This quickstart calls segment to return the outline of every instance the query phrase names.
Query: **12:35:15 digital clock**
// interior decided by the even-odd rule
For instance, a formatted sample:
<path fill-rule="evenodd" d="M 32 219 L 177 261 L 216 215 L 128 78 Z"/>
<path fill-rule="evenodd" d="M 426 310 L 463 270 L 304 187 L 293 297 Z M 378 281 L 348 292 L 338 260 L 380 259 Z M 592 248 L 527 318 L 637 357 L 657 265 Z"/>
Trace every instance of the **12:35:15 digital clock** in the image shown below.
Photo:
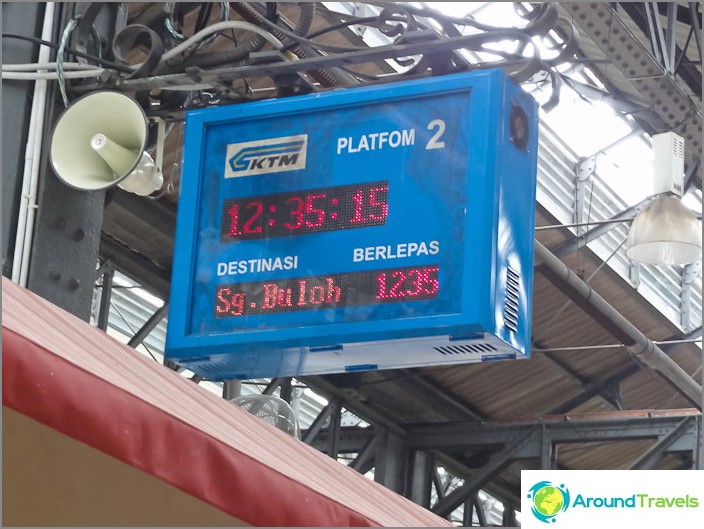
<path fill-rule="evenodd" d="M 221 242 L 228 242 L 357 228 L 384 225 L 388 216 L 388 200 L 389 184 L 387 180 L 375 182 L 232 199 L 224 200 L 221 219 Z"/>

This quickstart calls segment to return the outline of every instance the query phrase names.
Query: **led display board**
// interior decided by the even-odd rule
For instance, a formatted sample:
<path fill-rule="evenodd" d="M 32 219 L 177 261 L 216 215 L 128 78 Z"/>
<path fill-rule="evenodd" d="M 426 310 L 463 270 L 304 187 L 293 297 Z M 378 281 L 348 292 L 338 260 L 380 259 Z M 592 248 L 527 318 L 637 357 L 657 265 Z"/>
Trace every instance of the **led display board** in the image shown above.
<path fill-rule="evenodd" d="M 169 359 L 211 380 L 286 376 L 459 363 L 529 356 L 537 152 L 537 107 L 535 101 L 498 70 L 483 71 L 190 111 L 187 116 L 166 351 Z"/>

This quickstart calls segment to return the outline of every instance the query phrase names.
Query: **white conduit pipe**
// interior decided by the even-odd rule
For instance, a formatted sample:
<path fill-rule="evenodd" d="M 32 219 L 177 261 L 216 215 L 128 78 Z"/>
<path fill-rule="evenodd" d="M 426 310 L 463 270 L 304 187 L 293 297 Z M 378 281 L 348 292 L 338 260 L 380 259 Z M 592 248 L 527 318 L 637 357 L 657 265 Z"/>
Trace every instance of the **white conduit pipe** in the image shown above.
<path fill-rule="evenodd" d="M 31 247 L 35 214 L 37 205 L 36 200 L 36 195 L 38 184 L 39 162 L 43 136 L 43 124 L 46 105 L 47 87 L 47 80 L 36 80 L 34 89 L 27 143 L 25 153 L 22 187 L 11 278 L 15 282 L 22 286 L 26 286 L 29 264 L 29 254 Z M 47 41 L 52 41 L 53 33 L 55 3 L 50 1 L 46 4 L 41 39 Z M 40 45 L 38 63 L 48 62 L 50 57 L 50 47 Z"/>
<path fill-rule="evenodd" d="M 17 72 L 2 70 L 2 79 L 15 80 L 58 80 L 58 72 Z M 95 68 L 90 70 L 83 70 L 64 72 L 64 78 L 69 79 L 99 77 L 105 70 Z"/>

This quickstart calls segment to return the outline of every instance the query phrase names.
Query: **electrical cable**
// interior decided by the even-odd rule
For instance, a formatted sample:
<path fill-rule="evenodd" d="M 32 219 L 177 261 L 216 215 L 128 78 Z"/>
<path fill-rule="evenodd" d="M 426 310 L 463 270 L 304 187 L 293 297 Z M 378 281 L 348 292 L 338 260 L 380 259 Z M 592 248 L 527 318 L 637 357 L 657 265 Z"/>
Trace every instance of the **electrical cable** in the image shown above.
<path fill-rule="evenodd" d="M 175 5 L 175 2 L 165 2 L 164 12 L 166 15 L 164 18 L 164 24 L 171 38 L 178 43 L 182 42 L 187 39 L 183 34 L 179 33 L 174 26 L 172 18 L 173 16 L 173 9 Z"/>
<path fill-rule="evenodd" d="M 236 21 L 226 21 L 217 23 L 207 27 L 189 38 L 179 45 L 173 48 L 163 55 L 161 62 L 163 63 L 174 58 L 185 51 L 192 45 L 211 33 L 227 29 L 240 29 L 250 31 L 259 34 L 272 44 L 278 49 L 283 48 L 283 43 L 268 31 L 248 22 Z"/>
<path fill-rule="evenodd" d="M 354 47 L 338 46 L 315 42 L 305 37 L 296 34 L 276 24 L 265 18 L 261 18 L 262 23 L 273 31 L 277 31 L 299 44 L 306 45 L 316 49 L 341 53 L 346 52 L 362 51 L 370 49 L 367 47 Z"/>
<path fill-rule="evenodd" d="M 44 63 L 27 63 L 5 64 L 2 65 L 2 70 L 8 72 L 21 72 L 23 71 L 36 72 L 40 70 L 54 70 L 58 67 L 56 62 L 46 62 Z M 100 69 L 93 65 L 84 63 L 68 62 L 63 63 L 64 70 L 89 70 Z"/>
<path fill-rule="evenodd" d="M 360 17 L 356 17 L 318 30 L 312 33 L 305 35 L 305 38 L 311 40 L 321 35 L 353 25 L 368 25 L 367 23 L 379 20 L 379 16 Z"/>
<path fill-rule="evenodd" d="M 165 10 L 167 14 L 164 20 L 165 26 L 170 36 L 178 43 L 184 42 L 188 37 L 182 34 L 174 27 L 172 18 L 173 12 L 174 2 L 169 2 Z M 210 17 L 212 10 L 213 3 L 209 2 L 201 4 L 201 8 L 195 25 L 194 34 L 204 29 L 205 24 Z M 221 16 L 220 22 L 228 21 L 229 17 L 229 2 L 220 2 Z M 205 49 L 218 37 L 217 33 L 204 39 L 196 48 Z M 207 12 L 207 14 L 204 14 L 204 7 Z"/>
<path fill-rule="evenodd" d="M 265 18 L 250 7 L 246 6 L 250 10 L 255 12 L 258 25 L 237 21 L 220 22 L 204 28 L 163 55 L 160 62 L 160 69 L 168 68 L 167 63 L 195 45 L 197 49 L 208 35 L 216 35 L 227 29 L 240 29 L 253 32 L 259 37 L 271 43 L 279 50 L 284 51 L 302 45 L 318 50 L 327 50 L 340 53 L 369 49 L 365 47 L 336 46 L 315 42 L 313 38 L 356 24 L 365 24 L 383 31 L 378 25 L 382 20 L 382 16 L 355 17 L 318 30 L 304 36 L 281 26 L 275 23 L 276 17 Z M 417 22 L 412 20 L 412 15 L 426 16 L 489 31 L 500 30 L 501 35 L 477 35 L 477 42 L 466 43 L 468 50 L 475 46 L 484 51 L 498 55 L 506 60 L 468 66 L 472 68 L 499 67 L 516 66 L 524 63 L 526 67 L 512 73 L 511 78 L 524 80 L 542 68 L 551 73 L 549 61 L 542 61 L 537 57 L 528 58 L 515 54 L 493 50 L 488 50 L 484 46 L 490 42 L 507 38 L 506 32 L 508 28 L 498 28 L 479 23 L 471 18 L 449 17 L 430 9 L 421 9 L 403 5 L 404 13 L 389 12 L 388 19 L 383 21 L 405 22 L 408 27 L 417 27 Z M 8 65 L 3 70 L 3 78 L 55 79 L 54 72 L 37 72 L 29 65 Z M 521 30 L 513 29 L 511 37 L 521 42 L 530 43 L 530 34 L 526 35 L 526 28 L 535 33 L 537 27 L 544 29 L 538 22 L 543 23 L 549 13 L 547 8 L 530 11 L 529 24 Z M 94 61 L 111 69 L 132 74 L 139 65 L 126 66 L 107 61 L 93 55 L 66 48 L 66 52 Z M 63 63 L 71 70 L 75 69 L 86 73 L 65 73 L 65 78 L 97 77 L 102 73 L 98 68 L 92 69 L 90 65 L 84 65 L 68 66 L 75 63 Z M 378 81 L 408 74 L 408 72 L 379 77 L 352 71 L 344 71 L 358 79 Z M 3 37 L 16 38 L 46 45 L 56 48 L 56 44 L 29 37 L 5 33 Z M 403 26 L 399 24 L 386 32 L 403 30 Z M 553 90 L 559 81 L 552 75 Z M 22 72 L 26 70 L 24 74 L 13 77 L 13 72 Z M 272 3 L 267 3 L 268 15 L 272 9 Z M 294 42 L 282 43 L 286 38 Z M 265 25 L 270 31 L 260 27 Z M 63 73 L 58 73 L 59 80 Z M 339 81 L 332 84 L 339 86 Z M 310 51 L 305 54 L 310 57 Z"/>
<path fill-rule="evenodd" d="M 209 2 L 203 2 L 200 7 L 197 18 L 194 28 L 195 33 L 205 28 L 208 21 L 211 15 L 212 11 L 213 3 Z M 225 7 L 225 11 L 229 13 L 229 6 Z"/>
<path fill-rule="evenodd" d="M 278 20 L 273 17 L 264 18 L 258 11 L 247 4 L 241 2 L 232 7 L 246 19 L 253 21 L 257 24 L 269 25 L 273 35 L 283 41 L 290 35 L 302 35 L 308 32 L 314 13 L 314 4 L 301 4 L 301 14 L 297 27 L 292 32 L 273 23 L 268 19 Z M 355 79 L 348 74 L 335 67 L 317 69 L 308 74 L 324 86 L 333 87 L 346 86 L 352 84 L 357 84 Z M 291 48 L 291 52 L 300 59 L 304 59 L 321 56 L 314 46 L 305 47 L 299 44 Z M 304 26 L 303 21 L 308 18 L 310 19 Z M 267 8 L 274 4 L 268 1 Z M 306 7 L 306 12 L 302 9 Z"/>
<path fill-rule="evenodd" d="M 66 93 L 65 80 L 65 75 L 63 69 L 63 64 L 65 47 L 68 41 L 69 35 L 78 24 L 82 17 L 78 16 L 70 20 L 63 32 L 57 53 L 57 76 L 61 95 L 65 107 L 69 106 L 68 98 Z"/>
<path fill-rule="evenodd" d="M 65 52 L 75 56 L 94 61 L 104 67 L 126 73 L 132 73 L 132 68 L 128 66 L 103 59 L 90 54 L 86 53 L 70 48 L 65 48 Z M 58 49 L 60 45 L 55 43 L 38 38 L 9 33 L 3 33 L 1 38 L 8 38 L 28 41 L 37 44 L 45 45 L 54 49 Z"/>
<path fill-rule="evenodd" d="M 526 45 L 531 43 L 531 36 L 539 33 L 546 28 L 546 20 L 551 21 L 557 15 L 554 9 L 541 8 L 530 12 L 529 24 L 521 30 L 489 26 L 477 23 L 474 19 L 462 19 L 454 17 L 447 17 L 432 10 L 421 10 L 403 5 L 404 10 L 413 14 L 417 14 L 461 24 L 468 25 L 494 33 L 502 33 L 505 40 L 507 31 L 511 32 L 511 37 Z M 508 59 L 513 59 L 513 64 L 522 64 L 526 66 L 510 74 L 514 82 L 522 82 L 530 78 L 540 70 L 545 70 L 550 74 L 553 90 L 560 85 L 560 79 L 555 76 L 546 62 L 541 60 L 535 45 L 533 57 L 525 58 L 520 55 L 499 51 L 483 49 L 484 51 L 498 55 Z M 352 51 L 360 48 L 354 48 L 324 45 L 313 42 L 307 35 L 304 39 L 295 38 L 282 29 L 278 28 L 286 36 L 299 43 L 305 42 L 319 49 L 328 49 L 334 51 Z M 487 33 L 480 35 L 477 44 L 481 47 L 485 44 L 499 40 L 499 36 Z M 552 98 L 546 103 L 546 111 L 551 108 L 558 102 L 554 93 Z M 506 61 L 498 61 L 492 64 L 493 67 L 504 67 L 508 65 Z M 345 21 L 335 27 L 349 25 L 354 21 Z M 321 34 L 332 30 L 324 27 Z M 492 36 L 492 40 L 486 40 L 487 36 Z M 380 21 L 382 17 L 377 17 Z"/>
<path fill-rule="evenodd" d="M 534 348 L 532 352 L 555 352 L 578 351 L 587 350 L 610 349 L 615 349 L 625 347 L 624 344 L 603 344 L 601 345 L 588 345 L 582 346 L 560 347 L 553 347 L 541 349 Z M 654 344 L 659 345 L 669 345 L 693 343 L 699 343 L 703 341 L 700 337 L 695 339 L 672 340 L 658 341 L 653 341 Z"/>
<path fill-rule="evenodd" d="M 58 72 L 21 72 L 7 71 L 3 69 L 1 77 L 8 80 L 60 80 Z M 99 77 L 106 70 L 102 69 L 97 69 L 93 70 L 81 70 L 68 72 L 64 72 L 61 76 L 65 79 L 73 79 Z"/>
<path fill-rule="evenodd" d="M 456 25 L 465 26 L 469 26 L 484 32 L 490 32 L 507 29 L 506 27 L 489 25 L 477 21 L 473 16 L 457 17 L 446 15 L 440 12 L 430 8 L 419 8 L 404 4 L 404 9 L 414 15 L 434 19 L 438 21 L 442 20 Z M 381 7 L 387 7 L 388 4 L 381 2 L 366 2 L 364 3 Z M 534 27 L 539 25 L 536 23 L 529 23 L 525 28 L 521 28 L 522 32 L 528 28 L 530 32 Z M 537 19 L 542 23 L 544 19 Z"/>
<path fill-rule="evenodd" d="M 216 66 L 224 64 L 235 64 L 249 56 L 253 52 L 260 50 L 266 42 L 262 35 L 258 34 L 252 38 L 233 48 L 222 51 L 203 54 L 198 54 L 190 56 L 183 61 L 183 66 L 194 66 L 203 67 Z M 278 16 L 276 5 L 272 3 L 267 3 L 267 12 L 265 16 L 269 19 L 274 19 Z M 304 31 L 306 32 L 312 20 L 312 12 L 311 16 Z M 224 33 L 219 31 L 215 36 Z M 299 25 L 304 20 L 300 19 Z"/>

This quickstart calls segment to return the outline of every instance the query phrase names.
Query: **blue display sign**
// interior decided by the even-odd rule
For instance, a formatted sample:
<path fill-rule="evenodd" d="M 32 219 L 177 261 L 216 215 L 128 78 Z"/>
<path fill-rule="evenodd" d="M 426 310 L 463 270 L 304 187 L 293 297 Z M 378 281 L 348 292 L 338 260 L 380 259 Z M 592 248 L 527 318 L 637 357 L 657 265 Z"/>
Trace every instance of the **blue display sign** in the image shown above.
<path fill-rule="evenodd" d="M 498 69 L 193 111 L 187 117 L 166 352 L 168 358 L 209 379 L 286 376 L 459 363 L 529 355 L 537 151 L 537 104 Z"/>

